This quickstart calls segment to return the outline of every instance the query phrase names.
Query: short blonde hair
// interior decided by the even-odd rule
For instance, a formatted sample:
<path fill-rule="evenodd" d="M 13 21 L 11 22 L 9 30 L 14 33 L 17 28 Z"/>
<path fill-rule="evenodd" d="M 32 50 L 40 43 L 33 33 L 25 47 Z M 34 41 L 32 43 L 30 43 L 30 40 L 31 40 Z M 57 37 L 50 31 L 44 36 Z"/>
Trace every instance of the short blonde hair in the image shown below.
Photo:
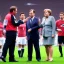
<path fill-rule="evenodd" d="M 44 13 L 46 10 L 49 14 L 50 16 L 52 14 L 52 10 L 50 9 L 44 9 Z"/>

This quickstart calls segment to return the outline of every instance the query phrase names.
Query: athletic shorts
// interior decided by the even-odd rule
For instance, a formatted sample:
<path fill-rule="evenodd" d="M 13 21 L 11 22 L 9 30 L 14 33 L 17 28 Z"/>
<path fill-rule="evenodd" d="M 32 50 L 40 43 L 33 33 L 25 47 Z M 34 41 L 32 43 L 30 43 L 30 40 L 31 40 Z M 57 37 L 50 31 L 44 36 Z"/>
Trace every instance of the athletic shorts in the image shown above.
<path fill-rule="evenodd" d="M 64 44 L 64 36 L 58 36 L 58 44 Z"/>
<path fill-rule="evenodd" d="M 18 44 L 24 45 L 28 44 L 27 43 L 26 37 L 17 37 L 16 41 L 18 46 Z"/>
<path fill-rule="evenodd" d="M 5 37 L 0 37 L 0 45 L 4 45 L 5 41 Z"/>

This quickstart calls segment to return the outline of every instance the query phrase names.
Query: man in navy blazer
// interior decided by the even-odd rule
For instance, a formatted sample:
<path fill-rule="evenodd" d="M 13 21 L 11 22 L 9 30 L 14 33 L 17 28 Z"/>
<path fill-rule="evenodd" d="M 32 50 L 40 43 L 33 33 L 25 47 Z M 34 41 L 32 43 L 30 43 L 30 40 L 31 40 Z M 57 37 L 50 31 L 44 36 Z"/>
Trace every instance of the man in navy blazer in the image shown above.
<path fill-rule="evenodd" d="M 36 10 L 32 9 L 29 11 L 29 17 L 30 17 L 27 22 L 26 25 L 26 33 L 28 41 L 28 61 L 32 61 L 32 56 L 33 48 L 33 44 L 36 52 L 36 57 L 37 61 L 40 61 L 41 57 L 40 58 L 40 54 L 39 41 L 39 34 L 38 29 L 33 30 L 35 29 L 32 27 L 39 26 L 39 21 L 37 17 L 35 17 L 35 11 Z"/>

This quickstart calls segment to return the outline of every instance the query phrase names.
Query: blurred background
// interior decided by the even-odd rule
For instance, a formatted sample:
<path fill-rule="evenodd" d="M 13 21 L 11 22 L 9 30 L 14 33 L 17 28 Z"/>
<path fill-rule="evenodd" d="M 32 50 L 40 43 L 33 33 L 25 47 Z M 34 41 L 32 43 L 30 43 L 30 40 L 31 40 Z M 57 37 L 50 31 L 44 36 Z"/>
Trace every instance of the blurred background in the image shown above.
<path fill-rule="evenodd" d="M 8 13 L 10 6 L 14 5 L 18 7 L 18 14 L 16 15 L 18 20 L 19 18 L 19 16 L 21 12 L 24 12 L 26 14 L 26 18 L 27 17 L 30 9 L 35 9 L 36 11 L 36 16 L 42 18 L 43 16 L 43 10 L 46 8 L 50 8 L 52 10 L 52 14 L 56 19 L 56 21 L 59 17 L 59 13 L 62 12 L 64 12 L 64 0 L 0 0 L 0 21 L 2 21 L 3 22 L 5 15 Z"/>

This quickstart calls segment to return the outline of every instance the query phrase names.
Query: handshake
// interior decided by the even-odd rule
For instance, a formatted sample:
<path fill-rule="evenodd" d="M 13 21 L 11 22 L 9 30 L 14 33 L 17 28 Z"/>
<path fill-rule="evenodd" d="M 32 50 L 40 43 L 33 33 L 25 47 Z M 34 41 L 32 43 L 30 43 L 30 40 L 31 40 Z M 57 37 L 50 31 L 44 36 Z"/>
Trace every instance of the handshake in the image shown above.
<path fill-rule="evenodd" d="M 25 23 L 26 23 L 30 17 L 28 17 L 22 21 L 24 22 Z"/>

